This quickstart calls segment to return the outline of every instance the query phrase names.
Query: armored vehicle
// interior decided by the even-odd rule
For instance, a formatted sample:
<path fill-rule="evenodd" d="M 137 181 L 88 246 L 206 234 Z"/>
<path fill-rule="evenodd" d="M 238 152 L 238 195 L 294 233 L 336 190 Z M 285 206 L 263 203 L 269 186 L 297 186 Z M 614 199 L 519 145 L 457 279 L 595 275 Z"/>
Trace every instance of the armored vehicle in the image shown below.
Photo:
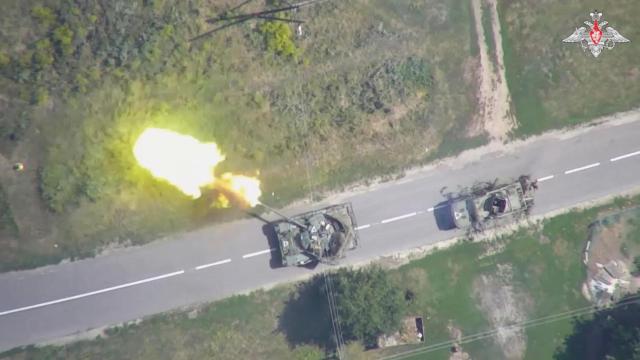
<path fill-rule="evenodd" d="M 357 247 L 359 238 L 356 230 L 357 226 L 351 203 L 343 203 L 312 211 L 281 220 L 273 224 L 277 238 L 283 266 L 302 266 L 312 263 L 320 263 L 335 264 L 339 259 L 345 257 L 345 250 L 351 250 Z"/>
<path fill-rule="evenodd" d="M 537 183 L 530 181 L 528 176 L 521 176 L 518 180 L 504 184 L 489 183 L 474 187 L 469 193 L 450 200 L 450 209 L 453 222 L 457 228 L 477 232 L 505 225 L 518 220 L 527 215 L 533 204 L 532 192 L 537 188 Z"/>

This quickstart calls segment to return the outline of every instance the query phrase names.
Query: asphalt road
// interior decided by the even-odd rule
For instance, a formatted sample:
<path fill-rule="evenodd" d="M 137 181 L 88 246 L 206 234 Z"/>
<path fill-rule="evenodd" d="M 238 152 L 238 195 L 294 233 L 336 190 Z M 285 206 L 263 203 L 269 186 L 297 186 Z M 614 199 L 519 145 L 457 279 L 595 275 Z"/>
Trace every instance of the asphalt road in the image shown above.
<path fill-rule="evenodd" d="M 138 248 L 127 249 L 96 258 L 26 271 L 0 274 L 0 351 L 17 346 L 57 339 L 90 329 L 131 320 L 144 316 L 200 302 L 213 300 L 265 286 L 301 278 L 321 269 L 287 268 L 272 268 L 270 245 L 260 220 L 250 219 L 205 229 Z M 431 244 L 460 235 L 458 231 L 440 231 L 436 224 L 433 208 L 444 200 L 440 190 L 446 187 L 453 192 L 459 186 L 468 186 L 476 181 L 518 176 L 525 173 L 541 179 L 533 214 L 542 214 L 613 194 L 627 192 L 640 187 L 640 114 L 629 115 L 630 121 L 619 121 L 563 134 L 557 133 L 496 149 L 473 151 L 457 158 L 410 174 L 400 180 L 333 197 L 330 201 L 346 200 L 352 202 L 360 229 L 360 247 L 348 254 L 347 263 L 362 262 L 376 257 Z M 292 214 L 300 209 L 285 209 L 286 213 Z M 323 204 L 316 204 L 307 208 L 317 208 Z"/>

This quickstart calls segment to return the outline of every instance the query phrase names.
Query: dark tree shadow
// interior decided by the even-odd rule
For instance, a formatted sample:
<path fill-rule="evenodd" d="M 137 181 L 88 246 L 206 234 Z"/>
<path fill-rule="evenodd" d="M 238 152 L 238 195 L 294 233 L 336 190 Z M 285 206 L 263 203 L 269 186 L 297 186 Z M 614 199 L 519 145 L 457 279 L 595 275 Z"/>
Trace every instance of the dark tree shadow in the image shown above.
<path fill-rule="evenodd" d="M 455 228 L 454 220 L 452 216 L 451 209 L 451 205 L 449 200 L 438 203 L 436 206 L 435 204 L 433 213 L 439 230 L 451 230 Z"/>
<path fill-rule="evenodd" d="M 299 345 L 308 344 L 316 345 L 328 351 L 332 351 L 335 347 L 329 312 L 327 296 L 324 291 L 324 278 L 320 275 L 316 275 L 311 279 L 302 283 L 297 286 L 297 291 L 293 293 L 286 303 L 283 311 L 280 316 L 278 329 L 284 334 L 290 346 L 294 347 Z"/>
<path fill-rule="evenodd" d="M 635 359 L 640 358 L 640 298 L 640 293 L 619 301 L 613 308 L 600 310 L 594 314 L 592 318 L 582 318 L 574 320 L 574 329 L 572 334 L 565 338 L 563 346 L 557 349 L 554 355 L 554 360 L 599 360 L 607 358 L 624 359 Z"/>

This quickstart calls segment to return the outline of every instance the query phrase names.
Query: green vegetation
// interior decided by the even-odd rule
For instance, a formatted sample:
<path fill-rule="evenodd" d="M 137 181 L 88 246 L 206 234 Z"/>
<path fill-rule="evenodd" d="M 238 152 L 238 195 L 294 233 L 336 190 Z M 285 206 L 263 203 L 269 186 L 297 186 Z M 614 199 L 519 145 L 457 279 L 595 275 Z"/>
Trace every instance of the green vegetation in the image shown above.
<path fill-rule="evenodd" d="M 72 47 L 73 33 L 67 24 L 65 24 L 53 30 L 52 37 L 62 53 L 63 56 L 70 56 L 73 50 Z"/>
<path fill-rule="evenodd" d="M 517 323 L 587 306 L 579 289 L 586 276 L 581 260 L 584 243 L 589 235 L 589 225 L 602 214 L 640 204 L 640 197 L 619 199 L 608 205 L 558 216 L 545 221 L 538 227 L 520 230 L 514 234 L 502 237 L 493 242 L 461 243 L 451 248 L 437 252 L 386 273 L 375 267 L 351 272 L 343 269 L 331 275 L 344 331 L 359 338 L 370 336 L 385 328 L 393 330 L 392 322 L 378 321 L 408 315 L 420 315 L 425 319 L 426 346 L 448 342 L 456 331 L 463 337 L 487 331 L 501 325 L 494 322 L 495 313 L 521 313 L 523 317 L 509 320 Z M 64 346 L 18 349 L 0 356 L 7 359 L 82 359 L 86 358 L 117 359 L 128 357 L 143 359 L 208 358 L 219 359 L 251 358 L 272 359 L 321 359 L 333 352 L 334 346 L 324 277 L 317 276 L 295 286 L 282 286 L 270 291 L 257 291 L 248 296 L 238 296 L 204 306 L 196 311 L 156 315 L 138 324 L 110 329 L 105 337 Z M 575 322 L 569 317 L 525 327 L 523 355 L 525 359 L 547 359 L 571 347 L 572 340 L 562 341 L 574 332 L 574 324 L 589 322 L 586 318 Z M 422 353 L 420 347 L 409 346 L 364 352 L 360 342 L 353 342 L 347 347 L 353 358 L 379 357 L 411 350 L 418 351 L 405 359 L 448 359 L 449 346 Z M 476 358 L 504 358 L 504 351 L 494 337 L 484 337 L 462 344 L 463 350 Z M 492 294 L 509 294 L 514 296 L 499 297 L 493 308 L 487 306 Z M 390 314 L 383 314 L 380 307 L 388 307 Z M 605 319 L 604 315 L 596 315 L 594 319 Z M 357 330 L 369 327 L 373 332 Z"/>
<path fill-rule="evenodd" d="M 45 26 L 51 25 L 55 20 L 55 16 L 52 10 L 46 7 L 39 5 L 37 5 L 31 8 L 31 16 L 37 20 L 41 24 Z"/>
<path fill-rule="evenodd" d="M 393 274 L 401 286 L 415 294 L 415 299 L 409 306 L 409 313 L 428 316 L 425 347 L 451 340 L 451 328 L 460 329 L 463 337 L 486 331 L 499 325 L 492 323 L 480 299 L 483 288 L 487 293 L 496 292 L 504 286 L 511 286 L 515 300 L 513 309 L 521 312 L 524 316 L 521 320 L 511 319 L 514 323 L 542 317 L 585 306 L 587 302 L 579 291 L 585 278 L 585 270 L 580 258 L 585 243 L 589 236 L 589 226 L 600 214 L 634 206 L 640 203 L 640 197 L 630 198 L 621 198 L 609 205 L 583 211 L 573 212 L 547 220 L 538 228 L 522 229 L 512 235 L 502 237 L 491 243 L 461 244 L 412 262 Z M 524 332 L 526 346 L 522 357 L 534 360 L 551 358 L 564 338 L 573 331 L 572 319 L 567 318 L 529 327 Z M 461 345 L 474 358 L 505 358 L 503 350 L 492 337 L 487 338 Z M 448 359 L 448 348 L 416 354 L 405 359 L 423 359 L 426 355 L 434 359 Z M 382 351 L 384 355 L 420 348 L 406 347 Z M 502 302 L 497 309 L 504 312 L 507 305 Z M 492 279 L 486 282 L 478 282 L 483 279 Z"/>
<path fill-rule="evenodd" d="M 293 34 L 289 24 L 279 21 L 267 21 L 260 25 L 260 30 L 264 35 L 267 49 L 272 52 L 284 56 L 289 56 L 295 59 L 297 59 L 299 51 L 293 41 Z"/>
<path fill-rule="evenodd" d="M 14 237 L 18 235 L 18 229 L 14 219 L 12 213 L 10 206 L 8 202 L 7 196 L 3 188 L 0 186 L 0 236 L 12 236 Z"/>
<path fill-rule="evenodd" d="M 492 14 L 491 9 L 489 4 L 483 3 L 481 8 L 482 10 L 481 14 L 482 18 L 482 27 L 484 34 L 488 52 L 491 61 L 495 62 L 496 57 L 497 55 L 496 50 L 496 46 L 492 23 Z"/>
<path fill-rule="evenodd" d="M 473 90 L 461 70 L 470 55 L 470 9 L 462 3 L 437 0 L 427 5 L 410 0 L 389 2 L 383 0 L 322 3 L 294 14 L 304 19 L 303 36 L 295 36 L 289 23 L 251 20 L 193 42 L 187 41 L 211 28 L 204 20 L 228 11 L 228 7 L 201 0 L 179 2 L 118 0 L 101 4 L 83 1 L 52 0 L 43 5 L 30 1 L 9 0 L 0 16 L 4 25 L 0 32 L 0 82 L 7 105 L 0 114 L 0 152 L 8 159 L 24 162 L 33 170 L 20 175 L 38 194 L 21 194 L 45 203 L 28 202 L 30 217 L 17 223 L 52 224 L 43 233 L 54 234 L 47 240 L 28 237 L 0 254 L 5 270 L 36 263 L 26 257 L 43 251 L 55 259 L 90 255 L 102 247 L 113 243 L 140 244 L 161 236 L 245 215 L 240 209 L 211 209 L 211 193 L 195 202 L 138 168 L 130 151 L 137 136 L 148 126 L 163 127 L 217 143 L 228 158 L 218 170 L 254 175 L 259 169 L 266 203 L 277 206 L 376 175 L 392 173 L 483 142 L 483 137 L 469 139 L 464 136 L 475 105 Z M 248 12 L 264 8 L 264 2 L 253 2 L 241 10 Z M 11 194 L 18 191 L 15 187 L 5 189 Z M 60 246 L 51 253 L 54 240 Z"/>
<path fill-rule="evenodd" d="M 515 133 L 523 136 L 540 133 L 545 130 L 578 124 L 600 116 L 634 108 L 640 103 L 640 68 L 637 60 L 640 55 L 640 48 L 626 44 L 618 44 L 612 51 L 606 50 L 596 59 L 589 52 L 584 53 L 578 44 L 566 44 L 561 41 L 567 37 L 588 18 L 594 3 L 586 0 L 572 0 L 556 3 L 499 1 L 499 12 L 501 21 L 507 80 L 514 104 L 519 127 Z M 640 37 L 640 29 L 633 25 L 640 14 L 640 9 L 634 0 L 624 0 L 616 3 L 615 7 L 603 8 L 603 17 L 625 37 L 635 39 Z"/>
<path fill-rule="evenodd" d="M 400 323 L 405 312 L 405 305 L 400 288 L 390 280 L 389 274 L 380 268 L 367 268 L 369 269 L 350 271 L 342 269 L 334 275 L 334 286 L 337 309 L 345 339 L 356 340 L 361 340 L 367 345 L 375 345 L 378 336 L 385 333 L 392 333 L 400 329 Z"/>
<path fill-rule="evenodd" d="M 475 23 L 475 17 L 470 15 L 469 22 L 470 20 L 469 32 L 469 36 L 470 40 L 469 45 L 470 54 L 475 57 L 479 55 L 478 36 L 476 32 Z M 473 11 L 471 1 L 469 1 L 467 10 L 469 14 L 473 14 Z"/>
<path fill-rule="evenodd" d="M 591 317 L 577 319 L 574 323 L 574 332 L 566 338 L 564 346 L 555 354 L 554 359 L 559 360 L 574 360 L 591 358 L 600 359 L 621 360 L 626 359 L 635 360 L 640 359 L 640 303 L 636 300 L 640 294 L 636 294 L 620 301 L 611 308 L 599 311 Z"/>

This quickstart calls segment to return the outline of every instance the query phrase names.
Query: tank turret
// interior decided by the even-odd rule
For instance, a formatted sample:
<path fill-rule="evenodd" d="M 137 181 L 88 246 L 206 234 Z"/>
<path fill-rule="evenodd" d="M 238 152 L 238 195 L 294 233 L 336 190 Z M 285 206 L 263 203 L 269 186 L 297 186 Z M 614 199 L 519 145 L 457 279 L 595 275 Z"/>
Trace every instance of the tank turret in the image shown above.
<path fill-rule="evenodd" d="M 528 176 L 524 175 L 514 181 L 506 183 L 487 183 L 476 186 L 467 193 L 460 194 L 451 200 L 449 204 L 452 220 L 456 227 L 474 232 L 480 232 L 486 229 L 502 226 L 520 219 L 528 214 L 533 204 L 533 193 L 537 188 L 537 182 L 530 180 Z"/>
<path fill-rule="evenodd" d="M 345 251 L 355 249 L 358 243 L 357 227 L 354 214 L 350 203 L 345 203 L 316 210 L 290 217 L 285 216 L 276 211 L 283 219 L 273 223 L 281 256 L 283 266 L 302 266 L 313 262 L 333 264 L 345 256 Z"/>

